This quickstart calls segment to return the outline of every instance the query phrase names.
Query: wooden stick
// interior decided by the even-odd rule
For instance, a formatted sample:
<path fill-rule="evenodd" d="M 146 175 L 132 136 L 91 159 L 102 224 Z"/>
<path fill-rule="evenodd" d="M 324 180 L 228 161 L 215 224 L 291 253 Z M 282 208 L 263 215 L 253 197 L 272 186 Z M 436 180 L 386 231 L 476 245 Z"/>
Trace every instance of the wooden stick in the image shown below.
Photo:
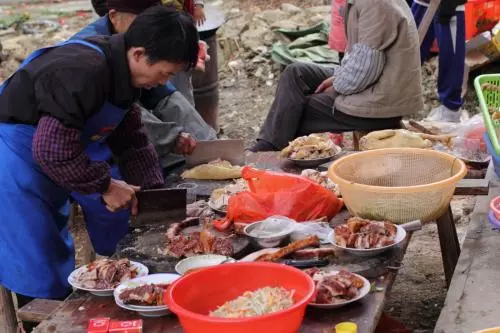
<path fill-rule="evenodd" d="M 442 0 L 431 0 L 426 12 L 419 26 L 418 31 L 419 35 L 420 45 L 422 45 L 424 39 L 436 13 L 440 5 L 441 1 Z"/>
<path fill-rule="evenodd" d="M 434 135 L 435 133 L 425 127 L 416 121 L 414 120 L 409 120 L 409 125 L 413 127 L 423 133 L 426 134 Z"/>
<path fill-rule="evenodd" d="M 10 291 L 1 286 L 0 287 L 0 333 L 17 333 L 17 323 L 16 312 L 14 307 L 12 295 Z"/>

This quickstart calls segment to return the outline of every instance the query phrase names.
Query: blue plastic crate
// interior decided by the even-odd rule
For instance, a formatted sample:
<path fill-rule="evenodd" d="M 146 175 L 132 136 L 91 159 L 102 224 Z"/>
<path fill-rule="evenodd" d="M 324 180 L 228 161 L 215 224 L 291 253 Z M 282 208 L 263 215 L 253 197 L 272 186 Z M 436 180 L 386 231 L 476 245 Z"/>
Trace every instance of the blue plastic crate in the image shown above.
<path fill-rule="evenodd" d="M 499 178 L 500 176 L 500 157 L 496 154 L 489 136 L 487 132 L 485 133 L 484 134 L 484 138 L 487 148 L 489 154 L 491 155 L 495 173 Z"/>

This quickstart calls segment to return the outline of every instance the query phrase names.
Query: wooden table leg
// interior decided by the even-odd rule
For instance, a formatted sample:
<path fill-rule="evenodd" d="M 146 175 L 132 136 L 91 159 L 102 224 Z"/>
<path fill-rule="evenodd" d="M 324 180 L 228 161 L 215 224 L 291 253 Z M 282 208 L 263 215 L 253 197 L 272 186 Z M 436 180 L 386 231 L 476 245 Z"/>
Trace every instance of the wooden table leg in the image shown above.
<path fill-rule="evenodd" d="M 16 312 L 14 306 L 12 295 L 10 291 L 1 286 L 0 287 L 0 333 L 17 333 L 17 323 Z"/>
<path fill-rule="evenodd" d="M 460 254 L 460 245 L 458 239 L 457 233 L 452 214 L 451 206 L 448 206 L 447 211 L 436 221 L 437 225 L 442 257 L 445 276 L 447 286 L 449 286 Z"/>

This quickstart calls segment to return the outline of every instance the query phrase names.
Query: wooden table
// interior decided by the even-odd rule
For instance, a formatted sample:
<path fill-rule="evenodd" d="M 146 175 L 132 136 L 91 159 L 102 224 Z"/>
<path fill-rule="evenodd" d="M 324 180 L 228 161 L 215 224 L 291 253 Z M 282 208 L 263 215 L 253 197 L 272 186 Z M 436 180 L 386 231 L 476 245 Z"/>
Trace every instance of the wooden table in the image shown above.
<path fill-rule="evenodd" d="M 437 224 L 445 277 L 445 279 L 448 287 L 450 283 L 460 254 L 460 246 L 454 221 L 450 205 L 445 214 L 436 220 Z M 290 172 L 291 173 L 300 173 L 301 169 L 294 166 L 291 162 L 284 160 L 280 160 L 277 153 L 273 152 L 263 152 L 259 153 L 247 153 L 247 163 L 252 163 L 260 168 L 265 169 Z M 464 179 L 456 186 L 455 195 L 488 195 L 488 180 L 480 179 Z M 171 177 L 166 180 L 173 186 L 178 184 L 184 182 L 179 176 L 183 169 L 173 173 Z M 356 152 L 346 151 L 341 154 L 351 154 Z M 202 197 L 208 195 L 212 191 L 207 191 Z"/>
<path fill-rule="evenodd" d="M 302 326 L 299 332 L 304 333 L 329 333 L 336 324 L 345 321 L 355 321 L 358 325 L 358 332 L 374 332 L 379 319 L 382 313 L 385 301 L 395 280 L 397 271 L 390 271 L 373 280 L 382 291 L 371 293 L 363 300 L 340 309 L 330 310 L 308 309 Z M 47 319 L 36 328 L 35 332 L 53 333 L 53 332 L 76 333 L 85 332 L 89 319 L 97 317 L 109 317 L 123 320 L 141 318 L 137 313 L 124 310 L 116 306 L 112 297 L 97 297 L 84 292 L 75 292 Z M 148 333 L 165 332 L 174 333 L 183 332 L 175 315 L 171 315 L 161 318 L 144 318 L 144 332 Z M 392 253 L 394 261 L 401 262 L 411 237 L 410 233 L 406 240 L 396 249 Z"/>
<path fill-rule="evenodd" d="M 308 309 L 300 332 L 309 333 L 323 333 L 330 332 L 337 322 L 352 321 L 358 323 L 358 332 L 374 332 L 383 310 L 385 301 L 397 275 L 397 270 L 388 270 L 373 281 L 380 287 L 383 291 L 371 293 L 363 300 L 340 309 L 332 310 Z M 106 298 L 98 297 L 82 292 L 75 292 L 46 320 L 42 322 L 35 332 L 66 332 L 70 333 L 85 332 L 86 327 L 89 319 L 101 316 L 107 316 L 117 319 L 128 319 L 139 318 L 139 314 L 118 308 L 114 303 L 113 298 Z M 451 211 L 438 221 L 438 226 L 445 268 L 445 272 L 453 271 L 459 252 L 459 246 Z M 301 171 L 289 163 L 281 163 L 277 158 L 275 153 L 262 153 L 254 154 L 250 153 L 247 157 L 247 161 L 259 167 L 274 170 L 283 170 L 295 173 Z M 170 316 L 156 319 L 144 318 L 145 332 L 183 332 L 175 316 Z M 412 234 L 409 232 L 407 239 L 396 249 L 390 254 L 393 262 L 402 262 L 405 253 Z M 456 190 L 466 194 L 472 190 L 476 193 L 482 193 L 484 189 L 484 183 L 479 183 L 483 186 L 477 186 L 469 182 Z"/>

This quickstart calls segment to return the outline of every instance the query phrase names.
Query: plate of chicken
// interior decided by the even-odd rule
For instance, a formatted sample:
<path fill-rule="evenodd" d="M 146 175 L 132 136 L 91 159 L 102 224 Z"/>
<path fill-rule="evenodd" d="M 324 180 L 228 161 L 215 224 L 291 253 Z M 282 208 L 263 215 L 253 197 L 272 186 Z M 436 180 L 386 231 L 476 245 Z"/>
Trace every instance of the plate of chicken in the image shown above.
<path fill-rule="evenodd" d="M 314 281 L 316 288 L 316 294 L 309 304 L 310 306 L 319 308 L 330 309 L 338 308 L 359 300 L 365 297 L 370 291 L 370 282 L 365 278 L 357 274 L 351 273 L 345 270 L 337 271 L 322 271 L 316 267 L 304 270 Z"/>
<path fill-rule="evenodd" d="M 148 268 L 142 264 L 125 259 L 116 260 L 106 259 L 100 259 L 83 266 L 73 271 L 68 278 L 68 282 L 72 287 L 89 292 L 97 296 L 108 296 L 112 295 L 115 288 L 123 282 L 133 279 L 137 277 L 142 277 L 148 275 Z"/>
<path fill-rule="evenodd" d="M 178 279 L 181 276 L 177 274 L 154 274 L 127 281 L 119 285 L 114 291 L 114 296 L 115 302 L 118 306 L 127 310 L 138 312 L 141 315 L 147 317 L 159 317 L 168 314 L 168 308 L 164 301 L 164 296 L 165 292 L 171 283 Z"/>
<path fill-rule="evenodd" d="M 404 228 L 389 222 L 383 221 L 373 221 L 356 217 L 352 217 L 344 224 L 336 226 L 329 236 L 329 241 L 335 246 L 355 255 L 368 257 L 378 255 L 396 246 L 406 238 L 406 232 Z"/>

